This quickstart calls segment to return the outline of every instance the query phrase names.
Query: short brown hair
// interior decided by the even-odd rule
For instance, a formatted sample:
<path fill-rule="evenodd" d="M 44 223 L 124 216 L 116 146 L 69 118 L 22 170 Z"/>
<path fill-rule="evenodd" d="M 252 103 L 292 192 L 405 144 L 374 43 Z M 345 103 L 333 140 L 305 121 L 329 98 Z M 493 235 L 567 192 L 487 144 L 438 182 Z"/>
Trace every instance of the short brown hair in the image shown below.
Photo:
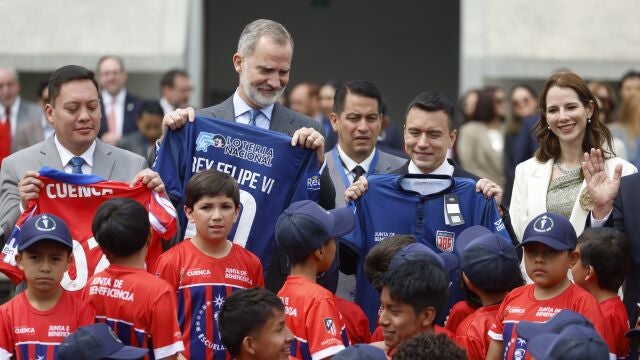
<path fill-rule="evenodd" d="M 239 195 L 239 187 L 236 181 L 228 174 L 213 170 L 206 170 L 196 174 L 189 180 L 185 189 L 185 205 L 192 210 L 195 203 L 205 196 L 209 196 L 213 197 L 223 195 L 232 199 L 237 209 L 240 204 Z"/>
<path fill-rule="evenodd" d="M 601 148 L 606 159 L 615 156 L 612 144 L 612 136 L 609 130 L 600 120 L 599 111 L 596 98 L 592 93 L 583 79 L 575 73 L 567 72 L 559 72 L 552 75 L 545 84 L 543 92 L 540 98 L 540 119 L 534 128 L 534 132 L 540 146 L 535 155 L 536 159 L 541 162 L 545 162 L 550 159 L 559 157 L 560 153 L 560 147 L 559 140 L 555 134 L 548 129 L 548 122 L 546 116 L 547 94 L 552 87 L 569 88 L 575 91 L 580 102 L 586 107 L 590 105 L 594 108 L 590 120 L 591 122 L 587 125 L 582 143 L 582 152 L 588 152 L 592 148 Z"/>
<path fill-rule="evenodd" d="M 391 260 L 401 249 L 410 244 L 416 243 L 416 238 L 412 235 L 392 235 L 383 240 L 371 249 L 365 258 L 364 269 L 366 276 L 373 287 L 379 290 L 381 289 L 380 282 L 382 275 L 388 271 Z"/>

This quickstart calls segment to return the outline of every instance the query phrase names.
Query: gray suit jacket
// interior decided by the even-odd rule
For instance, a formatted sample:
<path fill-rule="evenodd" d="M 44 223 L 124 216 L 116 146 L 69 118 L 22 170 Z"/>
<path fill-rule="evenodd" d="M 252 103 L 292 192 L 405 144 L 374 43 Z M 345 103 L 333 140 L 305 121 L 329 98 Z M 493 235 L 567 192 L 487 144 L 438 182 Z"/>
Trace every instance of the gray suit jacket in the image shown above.
<path fill-rule="evenodd" d="M 23 177 L 26 171 L 36 171 L 45 166 L 60 170 L 64 170 L 54 140 L 54 135 L 35 145 L 17 152 L 4 159 L 0 171 L 0 227 L 2 231 L 0 235 L 4 237 L 3 242 L 8 238 L 20 214 L 19 206 L 20 202 L 18 183 Z M 129 182 L 139 172 L 148 167 L 145 159 L 140 156 L 104 143 L 97 139 L 94 155 L 93 174 L 109 180 Z"/>
<path fill-rule="evenodd" d="M 21 124 L 16 131 L 15 135 L 13 139 L 12 147 L 14 148 L 14 151 L 25 149 L 44 140 L 44 131 L 40 119 L 35 121 L 31 121 Z"/>
<path fill-rule="evenodd" d="M 342 164 L 336 164 L 330 151 L 325 154 L 327 172 L 328 171 L 334 186 L 336 195 L 335 200 L 336 207 L 342 207 L 346 206 L 344 199 L 344 194 L 346 190 L 341 174 L 343 168 Z M 373 172 L 382 174 L 389 173 L 403 165 L 406 161 L 406 159 L 375 149 L 378 151 L 378 160 Z"/>
<path fill-rule="evenodd" d="M 35 103 L 26 100 L 21 98 L 17 117 L 16 130 L 15 135 L 17 138 L 19 129 L 25 126 L 30 125 L 33 123 L 40 125 L 41 116 L 43 115 L 42 109 Z M 16 141 L 12 141 L 12 151 L 14 152 L 25 147 L 18 147 L 19 143 Z M 44 139 L 41 139 L 36 142 L 42 141 Z M 42 134 L 42 130 L 40 133 Z"/>

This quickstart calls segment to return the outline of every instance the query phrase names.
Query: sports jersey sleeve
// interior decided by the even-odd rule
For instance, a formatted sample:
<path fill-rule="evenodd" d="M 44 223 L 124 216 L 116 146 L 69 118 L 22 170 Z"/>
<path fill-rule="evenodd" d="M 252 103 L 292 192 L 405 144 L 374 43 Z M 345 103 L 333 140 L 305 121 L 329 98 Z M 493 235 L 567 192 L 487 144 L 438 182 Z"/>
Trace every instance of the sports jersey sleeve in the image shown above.
<path fill-rule="evenodd" d="M 492 324 L 490 325 L 489 330 L 487 335 L 493 340 L 498 341 L 503 341 L 503 335 L 504 329 L 503 324 L 505 307 L 508 302 L 509 296 L 507 296 L 501 305 L 497 313 L 496 318 Z"/>
<path fill-rule="evenodd" d="M 345 348 L 341 335 L 343 325 L 334 302 L 327 299 L 321 299 L 310 308 L 306 318 L 305 328 L 307 332 L 308 346 L 313 360 L 320 360 L 334 355 Z"/>
<path fill-rule="evenodd" d="M 192 124 L 188 123 L 180 129 L 171 130 L 166 133 L 162 143 L 158 151 L 156 159 L 153 165 L 153 170 L 159 173 L 165 185 L 165 189 L 171 199 L 175 203 L 180 203 L 183 197 L 183 182 L 185 178 L 186 160 L 187 133 Z"/>
<path fill-rule="evenodd" d="M 320 197 L 320 173 L 317 164 L 316 154 L 312 150 L 308 150 L 309 153 L 305 158 L 302 164 L 300 173 L 297 176 L 302 179 L 297 182 L 297 186 L 292 196 L 291 201 L 292 202 L 303 200 L 311 200 L 317 202 Z"/>
<path fill-rule="evenodd" d="M 469 360 L 485 359 L 486 351 L 483 346 L 481 342 L 476 338 L 472 336 L 466 335 L 460 336 L 455 336 L 455 343 L 461 347 L 466 350 Z"/>
<path fill-rule="evenodd" d="M 257 287 L 264 288 L 265 286 L 264 275 L 262 266 L 259 260 L 256 257 L 256 264 L 255 268 L 256 270 L 253 279 L 255 279 L 255 283 L 254 281 L 255 287 Z"/>
<path fill-rule="evenodd" d="M 152 307 L 152 320 L 150 326 L 150 331 L 153 342 L 153 348 L 155 359 L 161 359 L 184 351 L 184 347 L 182 337 L 177 318 L 177 303 L 176 296 L 168 289 L 160 294 L 157 300 Z"/>
<path fill-rule="evenodd" d="M 603 339 L 607 339 L 608 335 L 606 329 L 602 313 L 599 305 L 594 297 L 589 294 L 589 295 L 579 297 L 574 301 L 572 310 L 582 315 L 591 321 L 594 327 L 603 338 Z"/>
<path fill-rule="evenodd" d="M 352 232 L 344 236 L 340 239 L 341 243 L 347 246 L 352 250 L 360 257 L 366 255 L 365 252 L 366 245 L 364 239 L 364 235 L 366 220 L 364 216 L 364 208 L 357 205 L 361 202 L 359 201 L 355 202 L 350 202 L 347 206 L 353 210 L 356 216 L 355 226 Z"/>
<path fill-rule="evenodd" d="M 8 359 L 12 356 L 14 347 L 14 341 L 12 336 L 11 325 L 11 321 L 4 307 L 0 307 L 0 360 Z"/>
<path fill-rule="evenodd" d="M 171 258 L 170 253 L 165 253 L 159 257 L 156 266 L 156 273 L 155 275 L 169 283 L 173 290 L 177 292 L 179 285 L 179 274 L 176 267 L 172 257 Z"/>
<path fill-rule="evenodd" d="M 95 323 L 96 317 L 96 313 L 94 308 L 89 304 L 84 302 L 80 302 L 83 306 L 78 306 L 78 327 L 83 326 L 89 325 Z M 86 289 L 90 287 L 85 287 Z"/>
<path fill-rule="evenodd" d="M 475 224 L 482 225 L 489 229 L 493 232 L 500 235 L 513 243 L 513 241 L 507 230 L 501 217 L 497 207 L 493 199 L 483 199 L 478 206 L 482 208 L 475 212 L 476 216 L 481 217 L 476 219 Z"/>

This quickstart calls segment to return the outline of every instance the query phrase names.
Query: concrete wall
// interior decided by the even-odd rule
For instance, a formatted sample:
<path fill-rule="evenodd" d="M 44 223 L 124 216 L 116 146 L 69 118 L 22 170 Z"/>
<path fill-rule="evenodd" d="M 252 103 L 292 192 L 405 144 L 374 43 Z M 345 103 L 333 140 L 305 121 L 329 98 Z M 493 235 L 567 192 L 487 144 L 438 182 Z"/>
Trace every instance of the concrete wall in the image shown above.
<path fill-rule="evenodd" d="M 585 78 L 611 80 L 618 80 L 629 68 L 640 68 L 640 25 L 637 14 L 640 10 L 640 2 L 633 0 L 605 1 L 593 0 L 541 0 L 535 1 L 513 0 L 462 0 L 461 23 L 461 42 L 460 91 L 488 83 L 512 84 L 516 81 L 528 81 L 538 84 L 548 77 L 551 72 L 560 68 L 569 68 Z"/>

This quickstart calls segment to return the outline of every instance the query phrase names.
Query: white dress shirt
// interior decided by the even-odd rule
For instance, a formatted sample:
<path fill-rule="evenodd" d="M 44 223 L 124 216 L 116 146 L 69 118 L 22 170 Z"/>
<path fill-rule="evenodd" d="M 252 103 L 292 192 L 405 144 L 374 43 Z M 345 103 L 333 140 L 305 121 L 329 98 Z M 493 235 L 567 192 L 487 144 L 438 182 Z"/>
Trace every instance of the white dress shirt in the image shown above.
<path fill-rule="evenodd" d="M 102 90 L 101 95 L 102 101 L 104 102 L 105 116 L 108 119 L 112 104 L 112 102 L 115 106 L 114 110 L 116 123 L 117 134 L 121 136 L 123 127 L 126 95 L 126 89 L 123 88 L 115 97 L 110 94 L 105 90 Z"/>
<path fill-rule="evenodd" d="M 250 120 L 250 110 L 254 109 L 244 101 L 239 95 L 237 89 L 233 96 L 233 101 L 235 121 L 238 123 L 249 124 Z M 259 128 L 269 129 L 271 119 L 274 107 L 274 103 L 268 106 L 257 110 L 260 110 L 256 119 L 256 126 L 261 127 Z"/>
<path fill-rule="evenodd" d="M 71 158 L 76 156 L 68 150 L 58 141 L 57 136 L 54 136 L 54 142 L 64 168 L 65 173 L 72 173 L 72 166 L 70 162 Z M 91 146 L 83 153 L 78 156 L 82 158 L 86 161 L 82 166 L 82 170 L 83 174 L 92 174 L 93 164 L 93 157 L 96 146 L 95 139 Z"/>

